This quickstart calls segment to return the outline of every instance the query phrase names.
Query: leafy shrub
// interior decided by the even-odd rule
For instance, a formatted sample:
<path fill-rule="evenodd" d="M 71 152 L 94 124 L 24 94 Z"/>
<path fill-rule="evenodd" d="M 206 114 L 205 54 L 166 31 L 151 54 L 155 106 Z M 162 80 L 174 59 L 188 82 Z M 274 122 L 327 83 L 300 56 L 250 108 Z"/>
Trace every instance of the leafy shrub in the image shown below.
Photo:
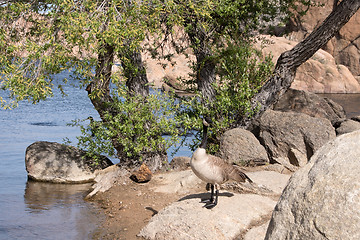
<path fill-rule="evenodd" d="M 90 152 L 90 154 L 100 153 L 115 157 L 119 157 L 121 160 L 142 161 L 143 153 L 150 152 L 164 152 L 172 146 L 179 142 L 180 138 L 180 129 L 177 127 L 178 123 L 174 117 L 174 113 L 179 106 L 169 94 L 155 90 L 145 98 L 139 95 L 131 95 L 127 94 L 126 86 L 120 85 L 113 94 L 113 99 L 112 108 L 117 114 L 106 113 L 104 121 L 93 121 L 90 117 L 90 124 L 84 124 L 85 120 L 76 120 L 73 125 L 81 126 L 82 136 L 78 137 L 79 142 L 78 146 Z M 114 145 L 123 146 L 122 152 L 115 152 Z M 164 135 L 169 136 L 165 139 Z"/>
<path fill-rule="evenodd" d="M 183 124 L 187 128 L 193 126 L 199 131 L 194 142 L 191 146 L 193 150 L 198 145 L 201 138 L 202 116 L 207 116 L 211 118 L 213 123 L 210 128 L 209 141 L 209 147 L 210 152 L 215 153 L 218 151 L 220 138 L 225 131 L 236 127 L 241 117 L 247 114 L 251 114 L 250 109 L 251 98 L 254 96 L 266 80 L 271 76 L 272 72 L 273 64 L 270 56 L 263 58 L 260 51 L 256 50 L 248 42 L 244 42 L 240 45 L 236 45 L 229 43 L 225 49 L 218 52 L 216 57 L 218 61 L 217 67 L 218 77 L 217 81 L 213 84 L 216 94 L 214 100 L 210 102 L 202 99 L 201 94 L 197 93 L 195 97 L 183 99 L 183 108 L 178 114 Z"/>

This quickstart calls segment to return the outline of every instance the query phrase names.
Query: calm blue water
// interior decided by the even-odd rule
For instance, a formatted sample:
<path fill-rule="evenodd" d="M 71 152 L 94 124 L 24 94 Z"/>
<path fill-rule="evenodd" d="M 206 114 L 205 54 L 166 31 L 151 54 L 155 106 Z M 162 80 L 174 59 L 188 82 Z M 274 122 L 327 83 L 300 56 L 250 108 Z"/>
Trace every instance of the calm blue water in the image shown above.
<path fill-rule="evenodd" d="M 91 203 L 82 200 L 90 188 L 90 184 L 63 185 L 46 183 L 28 182 L 24 161 L 26 147 L 36 141 L 52 141 L 62 143 L 64 138 L 68 138 L 72 141 L 76 141 L 76 136 L 80 135 L 80 130 L 66 125 L 76 119 L 84 119 L 90 116 L 99 119 L 98 113 L 94 110 L 85 90 L 67 86 L 65 90 L 69 97 L 63 97 L 58 93 L 52 98 L 34 105 L 27 102 L 20 103 L 19 107 L 12 110 L 0 110 L 0 239 L 91 239 L 92 234 L 96 231 L 103 216 L 100 210 Z M 191 156 L 190 150 L 182 149 L 175 156 Z M 57 75 L 61 79 L 67 75 Z"/>
<path fill-rule="evenodd" d="M 58 93 L 53 98 L 35 105 L 27 102 L 22 103 L 13 110 L 0 110 L 0 239 L 90 239 L 92 232 L 96 230 L 101 212 L 90 203 L 82 201 L 90 186 L 89 184 L 73 185 L 62 185 L 45 183 L 27 182 L 27 175 L 24 160 L 26 147 L 36 141 L 48 141 L 63 142 L 63 138 L 67 137 L 71 140 L 75 141 L 80 132 L 77 128 L 67 126 L 73 119 L 83 119 L 91 115 L 98 116 L 87 97 L 86 91 L 70 87 L 66 88 L 69 97 L 64 98 Z"/>

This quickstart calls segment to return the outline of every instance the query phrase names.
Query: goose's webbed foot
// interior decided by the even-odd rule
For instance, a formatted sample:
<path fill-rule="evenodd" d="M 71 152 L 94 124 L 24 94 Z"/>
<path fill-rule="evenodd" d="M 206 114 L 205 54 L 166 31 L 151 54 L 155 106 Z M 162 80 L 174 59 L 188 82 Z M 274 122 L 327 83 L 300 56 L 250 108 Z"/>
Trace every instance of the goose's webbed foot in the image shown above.
<path fill-rule="evenodd" d="M 208 183 L 206 187 L 207 190 L 211 189 L 211 192 L 210 199 L 202 199 L 201 203 L 207 203 L 203 206 L 206 207 L 208 209 L 210 209 L 216 206 L 218 201 L 218 191 L 216 188 L 215 200 L 214 197 L 214 186 L 215 185 Z"/>
<path fill-rule="evenodd" d="M 215 201 L 214 199 L 210 199 L 210 201 L 204 205 L 205 208 L 210 209 L 211 209 L 217 205 L 218 201 L 218 190 L 216 190 Z"/>

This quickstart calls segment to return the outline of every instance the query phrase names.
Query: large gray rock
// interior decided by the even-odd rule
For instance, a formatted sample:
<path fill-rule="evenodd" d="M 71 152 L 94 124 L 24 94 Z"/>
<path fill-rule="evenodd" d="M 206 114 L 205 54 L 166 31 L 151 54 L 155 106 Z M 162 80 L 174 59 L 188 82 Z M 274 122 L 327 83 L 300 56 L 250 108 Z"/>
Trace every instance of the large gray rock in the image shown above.
<path fill-rule="evenodd" d="M 238 164 L 239 165 L 262 165 L 269 162 L 269 158 L 265 149 L 251 132 L 240 128 L 236 128 L 228 131 L 224 133 L 221 139 L 220 148 L 220 154 L 223 159 L 229 162 Z"/>
<path fill-rule="evenodd" d="M 343 240 L 352 239 L 360 239 L 360 233 L 359 229 L 360 223 L 360 151 L 359 145 L 360 139 L 360 131 L 342 135 L 329 142 L 317 151 L 307 165 L 296 172 L 291 178 L 287 186 L 284 190 L 274 210 L 266 235 L 266 240 L 276 240 L 280 239 L 284 240 L 323 239 Z"/>
<path fill-rule="evenodd" d="M 295 112 L 304 113 L 310 116 L 314 117 L 318 117 L 325 118 L 331 121 L 333 125 L 337 122 L 341 120 L 346 118 L 345 109 L 344 111 L 343 107 L 330 99 L 320 97 L 316 94 L 300 90 L 288 89 L 284 95 L 282 96 L 274 107 L 274 110 L 279 111 L 291 111 Z"/>
<path fill-rule="evenodd" d="M 203 207 L 205 203 L 200 203 L 201 198 L 208 198 L 210 194 L 205 192 L 205 183 L 198 179 L 190 169 L 185 171 L 171 171 L 154 175 L 152 182 L 155 183 L 151 190 L 157 192 L 164 194 L 182 194 L 184 197 L 178 201 L 171 204 L 157 213 L 141 231 L 139 235 L 147 239 L 174 239 L 178 240 L 185 239 L 238 239 L 237 237 L 260 225 L 264 222 L 268 222 L 272 211 L 276 203 L 275 199 L 280 195 L 290 176 L 285 174 L 269 171 L 247 172 L 246 174 L 253 180 L 255 184 L 271 190 L 273 194 L 267 196 L 252 194 L 240 194 L 232 189 L 226 190 L 221 186 L 218 205 L 212 209 L 207 209 Z M 265 236 L 266 228 L 262 227 L 252 234 Z"/>
<path fill-rule="evenodd" d="M 340 123 L 340 125 L 336 130 L 337 135 L 341 135 L 347 133 L 349 133 L 355 131 L 360 130 L 360 122 L 350 119 L 346 119 L 346 120 Z"/>
<path fill-rule="evenodd" d="M 162 210 L 152 218 L 148 224 L 141 230 L 139 236 L 149 239 L 164 240 L 213 239 L 222 240 L 229 239 L 233 239 L 248 228 L 253 220 L 255 221 L 261 219 L 262 216 L 267 214 L 275 206 L 275 201 L 267 197 L 251 194 L 227 194 L 223 192 L 220 194 L 218 206 L 210 210 L 203 207 L 204 203 L 200 203 L 200 198 L 207 196 L 203 194 L 191 195 L 179 201 L 174 203 Z"/>
<path fill-rule="evenodd" d="M 272 162 L 284 164 L 288 163 L 294 166 L 304 166 L 316 150 L 330 140 L 336 137 L 335 130 L 328 119 L 311 117 L 305 114 L 292 112 L 280 112 L 271 110 L 267 110 L 258 121 L 256 130 L 260 141 L 265 147 L 270 157 Z"/>
<path fill-rule="evenodd" d="M 39 142 L 35 142 L 26 148 L 25 163 L 29 178 L 34 180 L 61 183 L 76 183 L 93 181 L 96 176 L 95 170 L 103 169 L 113 164 L 109 159 L 101 155 L 97 161 L 86 156 L 86 152 L 70 146 L 53 142 L 47 142 L 41 141 Z"/>

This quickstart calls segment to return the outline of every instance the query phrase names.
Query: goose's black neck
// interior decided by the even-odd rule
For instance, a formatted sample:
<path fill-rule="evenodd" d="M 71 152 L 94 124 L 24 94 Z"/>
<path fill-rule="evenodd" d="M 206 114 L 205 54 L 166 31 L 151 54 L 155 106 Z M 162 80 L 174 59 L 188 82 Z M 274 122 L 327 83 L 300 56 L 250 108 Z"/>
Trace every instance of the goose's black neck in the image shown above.
<path fill-rule="evenodd" d="M 201 148 L 206 149 L 208 136 L 207 137 L 208 128 L 209 127 L 204 124 L 203 125 L 203 136 L 201 144 L 198 146 Z"/>

